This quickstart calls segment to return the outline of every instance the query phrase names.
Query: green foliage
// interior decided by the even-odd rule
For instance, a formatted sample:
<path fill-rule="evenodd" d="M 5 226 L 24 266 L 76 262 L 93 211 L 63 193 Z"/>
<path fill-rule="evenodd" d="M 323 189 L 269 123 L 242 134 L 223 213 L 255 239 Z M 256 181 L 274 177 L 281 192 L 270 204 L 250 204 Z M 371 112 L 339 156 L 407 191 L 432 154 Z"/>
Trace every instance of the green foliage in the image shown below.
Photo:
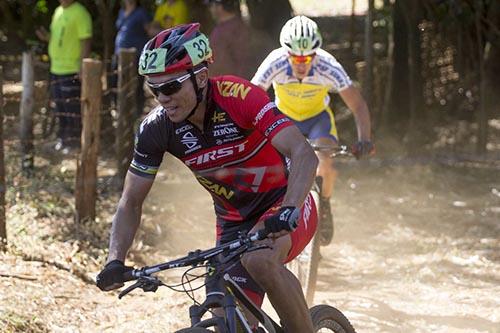
<path fill-rule="evenodd" d="M 42 14 L 47 14 L 49 13 L 49 9 L 48 6 L 47 1 L 43 0 L 38 0 L 36 3 L 35 10 L 41 13 Z"/>

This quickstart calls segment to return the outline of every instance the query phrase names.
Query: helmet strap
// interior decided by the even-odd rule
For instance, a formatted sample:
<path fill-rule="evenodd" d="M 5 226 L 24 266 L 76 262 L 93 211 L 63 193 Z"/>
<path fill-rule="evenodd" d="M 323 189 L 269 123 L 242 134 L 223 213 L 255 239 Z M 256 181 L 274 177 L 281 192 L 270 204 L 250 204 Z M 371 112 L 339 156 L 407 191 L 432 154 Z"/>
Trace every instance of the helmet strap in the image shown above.
<path fill-rule="evenodd" d="M 196 97 L 197 101 L 195 106 L 189 114 L 186 119 L 189 119 L 195 112 L 197 108 L 201 102 L 203 98 L 203 88 L 199 88 L 198 86 L 194 72 L 192 69 L 189 69 L 188 72 L 190 74 L 190 78 L 194 88 L 196 95 Z"/>

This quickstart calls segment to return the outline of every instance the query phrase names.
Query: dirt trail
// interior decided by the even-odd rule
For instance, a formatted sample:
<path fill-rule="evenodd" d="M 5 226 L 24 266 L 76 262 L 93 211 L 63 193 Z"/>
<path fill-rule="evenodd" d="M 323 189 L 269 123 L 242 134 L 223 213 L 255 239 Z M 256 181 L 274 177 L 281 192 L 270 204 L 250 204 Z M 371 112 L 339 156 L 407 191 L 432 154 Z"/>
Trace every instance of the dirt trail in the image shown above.
<path fill-rule="evenodd" d="M 364 168 L 351 163 L 342 166 L 334 203 L 336 234 L 333 244 L 322 249 L 322 258 L 316 302 L 333 304 L 346 314 L 359 332 L 500 332 L 500 179 L 497 171 L 446 167 L 435 165 L 404 165 L 379 168 Z M 137 292 L 132 296 L 119 301 L 116 293 L 102 294 L 94 287 L 84 283 L 67 272 L 39 263 L 21 261 L 17 256 L 0 257 L 0 273 L 8 273 L 17 277 L 0 277 L 0 316 L 14 312 L 36 317 L 49 332 L 142 332 L 161 331 L 172 332 L 188 322 L 187 308 L 191 302 L 186 296 L 164 289 L 155 294 Z M 136 245 L 145 255 L 133 259 L 151 262 L 183 254 L 194 247 L 205 248 L 213 244 L 214 232 L 210 198 L 182 165 L 167 158 L 166 168 L 159 176 L 147 203 L 145 221 L 140 242 Z"/>

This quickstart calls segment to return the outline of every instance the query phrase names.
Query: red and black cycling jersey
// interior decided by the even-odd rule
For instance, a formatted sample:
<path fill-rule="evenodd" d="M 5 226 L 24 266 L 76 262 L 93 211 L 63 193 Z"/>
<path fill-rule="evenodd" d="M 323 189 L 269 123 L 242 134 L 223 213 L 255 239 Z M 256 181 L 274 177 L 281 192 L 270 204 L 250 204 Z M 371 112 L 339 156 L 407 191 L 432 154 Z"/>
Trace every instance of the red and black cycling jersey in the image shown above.
<path fill-rule="evenodd" d="M 187 120 L 179 123 L 172 123 L 161 106 L 155 109 L 141 123 L 136 138 L 134 157 L 129 169 L 134 174 L 146 177 L 154 177 L 161 163 L 165 152 L 171 153 L 192 170 L 200 184 L 210 192 L 214 201 L 216 216 L 226 221 L 238 222 L 257 218 L 285 194 L 288 176 L 287 159 L 271 145 L 272 138 L 285 127 L 292 126 L 292 122 L 278 110 L 262 89 L 243 79 L 233 76 L 222 76 L 209 79 L 206 114 L 202 131 Z"/>

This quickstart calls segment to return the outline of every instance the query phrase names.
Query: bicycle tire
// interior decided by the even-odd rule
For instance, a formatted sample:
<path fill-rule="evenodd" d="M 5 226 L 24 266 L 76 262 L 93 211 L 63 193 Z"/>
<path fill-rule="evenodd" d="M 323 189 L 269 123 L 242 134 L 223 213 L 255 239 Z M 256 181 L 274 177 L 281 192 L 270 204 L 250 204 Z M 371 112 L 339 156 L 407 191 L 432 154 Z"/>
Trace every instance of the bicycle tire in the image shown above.
<path fill-rule="evenodd" d="M 187 328 L 176 331 L 175 333 L 210 333 L 214 333 L 214 332 L 205 328 L 197 327 Z"/>
<path fill-rule="evenodd" d="M 341 311 L 331 306 L 327 305 L 317 305 L 310 309 L 311 318 L 313 323 L 314 332 L 324 332 L 323 329 L 327 329 L 331 332 L 338 333 L 356 333 L 354 328 L 345 315 L 343 315 Z"/>
<path fill-rule="evenodd" d="M 317 231 L 309 243 L 299 255 L 287 265 L 290 270 L 298 279 L 301 285 L 308 305 L 312 306 L 313 304 L 316 287 L 318 272 L 319 262 L 321 258 L 320 251 L 320 241 Z M 319 197 L 318 192 L 312 191 L 315 202 L 319 211 Z M 317 230 L 319 230 L 319 225 L 320 221 L 319 220 Z"/>
<path fill-rule="evenodd" d="M 311 306 L 313 305 L 314 297 L 316 289 L 317 279 L 318 274 L 319 262 L 321 258 L 320 251 L 320 241 L 318 235 L 316 234 L 311 241 L 311 256 L 309 265 L 308 276 L 307 280 L 305 282 L 305 295 L 307 304 Z"/>

